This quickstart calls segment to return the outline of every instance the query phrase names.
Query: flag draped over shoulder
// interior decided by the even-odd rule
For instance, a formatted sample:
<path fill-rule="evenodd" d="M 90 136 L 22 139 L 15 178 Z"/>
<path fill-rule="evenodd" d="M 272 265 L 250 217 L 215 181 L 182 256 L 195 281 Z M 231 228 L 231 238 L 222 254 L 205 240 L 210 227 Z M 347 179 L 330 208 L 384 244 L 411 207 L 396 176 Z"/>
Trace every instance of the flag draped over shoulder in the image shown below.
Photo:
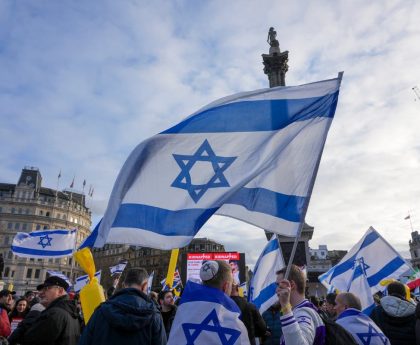
<path fill-rule="evenodd" d="M 270 231 L 289 236 L 295 236 L 303 219 L 329 128 L 335 113 L 341 79 L 341 74 L 339 78 L 293 87 L 279 87 L 237 94 L 214 102 L 195 113 L 178 124 L 139 144 L 130 155 L 121 170 L 114 185 L 94 246 L 101 247 L 106 243 L 123 243 L 163 249 L 179 248 L 188 244 L 199 230 L 213 214 L 228 216 L 250 223 Z"/>
<path fill-rule="evenodd" d="M 70 256 L 73 254 L 76 237 L 76 230 L 63 230 L 44 230 L 27 233 L 18 232 L 15 236 L 12 243 L 11 249 L 14 254 L 20 257 L 39 258 L 56 258 Z"/>
<path fill-rule="evenodd" d="M 278 300 L 276 293 L 276 272 L 285 266 L 284 260 L 282 255 L 276 235 L 273 235 L 271 239 L 264 248 L 255 266 L 250 284 L 249 301 L 256 305 L 261 314 L 271 306 Z"/>
<path fill-rule="evenodd" d="M 318 277 L 321 283 L 328 288 L 332 286 L 340 291 L 347 291 L 351 281 L 357 278 L 361 273 L 361 271 L 354 273 L 354 270 L 358 262 L 363 261 L 364 269 L 372 295 L 378 291 L 383 291 L 386 287 L 379 284 L 383 279 L 390 278 L 398 279 L 402 274 L 412 269 L 400 255 L 374 228 L 370 227 L 360 241 L 354 246 L 351 249 L 338 264 L 325 273 Z"/>
<path fill-rule="evenodd" d="M 240 310 L 233 300 L 221 291 L 217 289 L 188 281 L 181 299 L 171 330 L 169 337 L 168 345 L 188 344 L 201 345 L 206 345 L 210 344 L 219 345 L 230 345 L 249 344 L 247 331 L 243 323 L 239 318 L 240 314 Z"/>

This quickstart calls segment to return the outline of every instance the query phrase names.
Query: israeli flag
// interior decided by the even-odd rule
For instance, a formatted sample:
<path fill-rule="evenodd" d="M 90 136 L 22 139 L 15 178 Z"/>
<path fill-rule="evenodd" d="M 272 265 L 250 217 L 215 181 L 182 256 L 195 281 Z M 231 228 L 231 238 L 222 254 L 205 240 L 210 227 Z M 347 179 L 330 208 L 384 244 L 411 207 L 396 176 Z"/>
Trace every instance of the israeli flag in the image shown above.
<path fill-rule="evenodd" d="M 353 270 L 357 261 L 363 260 L 367 281 L 370 287 L 372 296 L 378 291 L 382 291 L 387 287 L 380 284 L 383 279 L 397 279 L 408 270 L 412 269 L 395 249 L 371 226 L 360 241 L 354 246 L 351 249 L 338 264 L 325 273 L 318 277 L 321 283 L 328 288 L 332 286 L 340 291 L 347 291 L 349 284 L 361 274 L 360 270 L 353 275 Z"/>
<path fill-rule="evenodd" d="M 86 285 L 88 284 L 90 280 L 88 275 L 84 275 L 77 278 L 76 279 L 74 287 L 74 291 L 77 293 Z M 94 276 L 96 277 L 99 283 L 100 283 L 101 277 L 101 270 L 100 270 L 96 272 Z"/>
<path fill-rule="evenodd" d="M 57 258 L 71 256 L 73 253 L 75 248 L 76 230 L 42 230 L 40 231 L 36 231 L 29 233 L 18 232 L 15 236 L 12 243 L 11 249 L 14 254 L 20 257 L 39 258 Z"/>
<path fill-rule="evenodd" d="M 289 236 L 295 236 L 304 217 L 327 135 L 336 109 L 341 79 L 341 73 L 338 78 L 295 87 L 279 87 L 236 94 L 214 102 L 172 127 L 139 144 L 130 155 L 121 170 L 114 185 L 107 208 L 101 223 L 94 246 L 101 247 L 106 243 L 122 243 L 163 249 L 180 248 L 188 244 L 199 230 L 214 213 L 242 220 L 273 232 Z"/>
<path fill-rule="evenodd" d="M 127 265 L 128 262 L 126 261 L 122 262 L 120 262 L 120 263 L 114 266 L 110 267 L 111 276 L 115 274 L 122 274 L 122 273 Z"/>
<path fill-rule="evenodd" d="M 66 281 L 70 287 L 73 285 L 69 278 L 64 274 L 62 272 L 50 270 L 47 270 L 47 273 L 51 276 L 55 276 L 60 278 Z"/>
<path fill-rule="evenodd" d="M 373 297 L 366 275 L 366 270 L 367 266 L 362 258 L 356 260 L 352 278 L 348 287 L 347 292 L 350 292 L 359 297 L 361 304 L 363 313 L 369 316 L 375 306 Z"/>
<path fill-rule="evenodd" d="M 154 270 L 150 275 L 147 282 L 147 293 L 148 295 L 151 291 L 153 282 L 154 274 Z"/>
<path fill-rule="evenodd" d="M 189 344 L 199 345 L 218 344 L 223 345 L 227 344 L 232 345 L 249 344 L 247 331 L 243 323 L 239 318 L 240 314 L 240 310 L 233 300 L 220 290 L 192 282 L 188 281 L 178 307 L 168 340 L 168 345 Z"/>
<path fill-rule="evenodd" d="M 279 245 L 276 235 L 273 235 L 271 239 L 264 248 L 255 266 L 250 284 L 249 301 L 257 306 L 261 314 L 276 302 L 279 300 L 276 294 L 276 272 L 285 266 L 284 260 Z"/>

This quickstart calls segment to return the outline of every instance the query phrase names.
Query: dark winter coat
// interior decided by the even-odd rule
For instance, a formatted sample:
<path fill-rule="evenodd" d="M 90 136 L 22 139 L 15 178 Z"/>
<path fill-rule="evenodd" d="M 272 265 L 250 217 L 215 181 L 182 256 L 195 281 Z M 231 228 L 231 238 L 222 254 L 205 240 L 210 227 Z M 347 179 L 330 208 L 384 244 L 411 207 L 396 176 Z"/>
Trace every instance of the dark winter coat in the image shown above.
<path fill-rule="evenodd" d="M 262 344 L 267 345 L 276 345 L 280 344 L 280 339 L 282 335 L 282 329 L 280 319 L 281 314 L 280 307 L 271 307 L 265 311 L 262 316 L 265 321 L 271 335 L 263 338 L 264 339 Z"/>
<path fill-rule="evenodd" d="M 99 306 L 94 313 L 84 329 L 79 345 L 104 345 L 108 344 L 113 345 L 117 344 L 132 345 L 165 345 L 167 341 L 164 327 L 161 315 L 154 302 L 145 293 L 133 288 L 127 288 L 119 291 L 113 295 L 110 299 Z"/>
<path fill-rule="evenodd" d="M 166 335 L 168 339 L 169 335 L 176 313 L 177 309 L 177 306 L 176 305 L 172 305 L 170 311 L 165 313 L 166 312 L 161 311 L 163 321 L 166 334 Z"/>
<path fill-rule="evenodd" d="M 257 337 L 261 337 L 265 335 L 267 329 L 266 324 L 264 320 L 257 309 L 256 306 L 251 303 L 247 302 L 245 298 L 238 296 L 231 296 L 231 300 L 232 298 L 241 310 L 241 318 L 248 332 L 248 335 L 251 345 L 256 345 L 255 338 Z"/>
<path fill-rule="evenodd" d="M 39 304 L 38 305 L 34 305 L 25 317 L 18 325 L 14 332 L 10 335 L 8 339 L 9 345 L 11 345 L 20 344 L 26 331 L 28 330 L 41 314 L 44 309 L 46 308 Z"/>
<path fill-rule="evenodd" d="M 77 345 L 79 340 L 81 331 L 79 318 L 76 306 L 74 302 L 69 300 L 68 296 L 66 295 L 58 298 L 51 303 L 40 315 L 24 334 L 22 341 L 22 345 Z"/>
<path fill-rule="evenodd" d="M 370 316 L 373 321 L 377 324 L 388 338 L 392 345 L 416 345 L 415 328 L 416 319 L 415 314 L 415 305 L 398 297 L 392 296 L 386 296 L 381 299 L 381 305 L 374 308 Z"/>

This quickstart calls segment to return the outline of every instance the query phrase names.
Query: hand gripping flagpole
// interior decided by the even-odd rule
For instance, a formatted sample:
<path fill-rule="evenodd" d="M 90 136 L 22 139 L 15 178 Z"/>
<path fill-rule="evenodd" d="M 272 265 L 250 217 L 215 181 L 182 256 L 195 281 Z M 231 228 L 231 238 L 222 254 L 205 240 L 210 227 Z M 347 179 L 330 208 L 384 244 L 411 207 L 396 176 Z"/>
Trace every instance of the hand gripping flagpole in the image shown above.
<path fill-rule="evenodd" d="M 309 190 L 308 196 L 305 201 L 301 220 L 299 226 L 298 232 L 296 236 L 290 257 L 288 263 L 284 277 L 284 279 L 288 279 L 291 267 L 296 251 L 297 247 L 302 231 L 305 220 L 306 215 L 313 189 L 316 177 L 320 163 L 328 132 L 327 130 L 324 135 L 323 142 L 323 146 L 318 158 L 316 168 L 313 173 Z M 342 78 L 344 72 L 338 72 L 338 83 L 341 84 Z"/>

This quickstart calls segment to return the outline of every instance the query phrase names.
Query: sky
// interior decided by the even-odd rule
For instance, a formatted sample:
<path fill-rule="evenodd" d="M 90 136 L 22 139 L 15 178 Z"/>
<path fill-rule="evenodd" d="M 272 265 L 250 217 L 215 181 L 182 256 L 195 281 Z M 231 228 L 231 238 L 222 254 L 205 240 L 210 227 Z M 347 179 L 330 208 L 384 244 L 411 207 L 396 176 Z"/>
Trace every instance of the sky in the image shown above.
<path fill-rule="evenodd" d="M 75 176 L 75 188 L 82 189 L 83 180 L 94 187 L 94 196 L 87 199 L 95 223 L 102 217 L 115 179 L 126 158 L 139 142 L 170 127 L 208 103 L 224 96 L 268 87 L 268 80 L 263 71 L 261 54 L 268 53 L 267 32 L 271 25 L 276 29 L 281 51 L 289 50 L 289 70 L 286 76 L 286 85 L 297 85 L 336 77 L 338 72 L 344 71 L 338 107 L 327 141 L 305 221 L 316 229 L 310 247 L 326 244 L 329 249 L 350 249 L 372 225 L 405 257 L 409 257 L 410 222 L 404 219 L 409 213 L 414 230 L 420 227 L 420 142 L 418 135 L 420 124 L 420 101 L 411 89 L 420 83 L 420 3 L 414 0 L 354 1 L 218 1 L 103 1 L 34 0 L 16 1 L 2 0 L 0 4 L 0 148 L 0 182 L 16 184 L 23 166 L 39 167 L 45 187 L 56 188 L 58 175 L 61 170 L 60 189 L 68 187 Z M 215 216 L 196 235 L 211 238 L 224 244 L 227 250 L 246 252 L 249 266 L 254 264 L 266 241 L 262 230 L 238 221 Z"/>

